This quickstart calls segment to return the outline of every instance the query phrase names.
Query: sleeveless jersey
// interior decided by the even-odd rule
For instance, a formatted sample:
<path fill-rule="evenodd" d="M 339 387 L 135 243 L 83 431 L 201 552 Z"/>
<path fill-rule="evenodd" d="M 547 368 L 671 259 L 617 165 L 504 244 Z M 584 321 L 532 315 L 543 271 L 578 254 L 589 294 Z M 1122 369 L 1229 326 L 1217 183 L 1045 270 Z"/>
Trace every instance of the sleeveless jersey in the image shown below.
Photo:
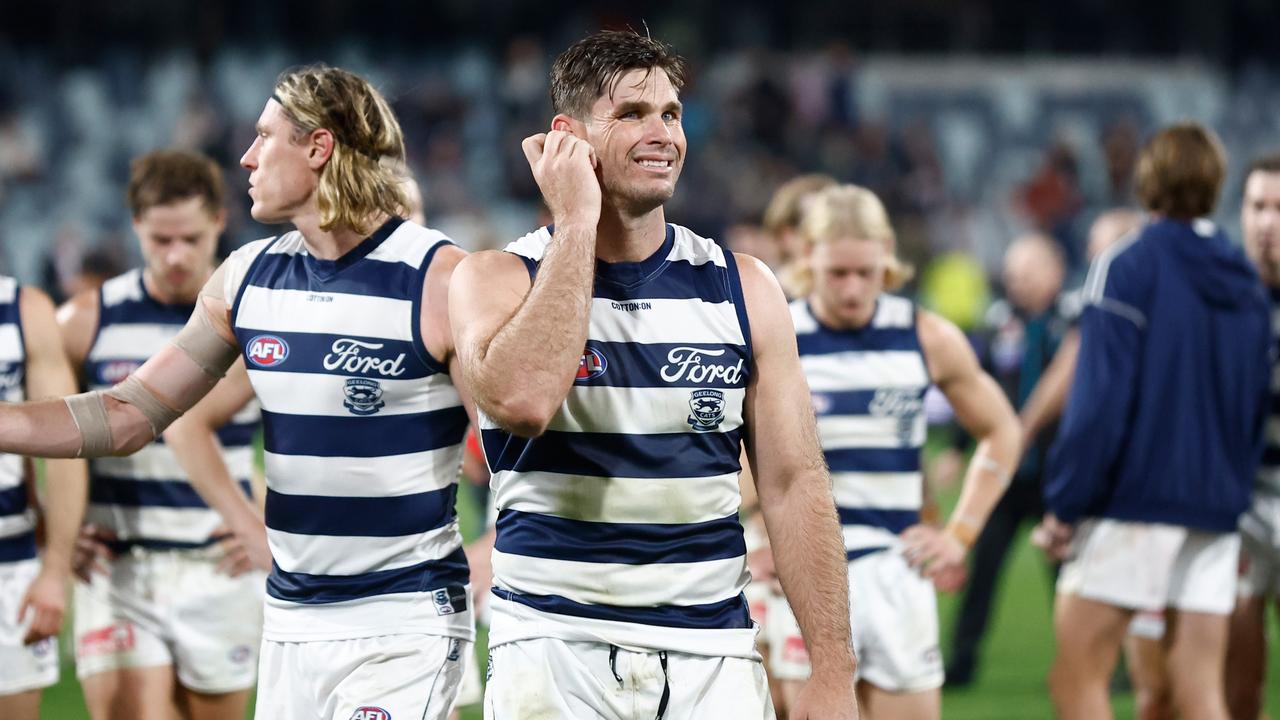
<path fill-rule="evenodd" d="M 90 497 L 85 520 L 112 529 L 120 539 L 118 550 L 134 545 L 152 548 L 198 548 L 214 543 L 213 533 L 223 521 L 199 496 L 173 453 L 160 438 L 130 456 L 97 458 L 90 462 Z M 135 269 L 107 281 L 100 290 L 98 327 L 84 365 L 84 379 L 91 390 L 106 390 L 123 380 L 149 358 L 164 348 L 188 321 L 195 305 L 161 304 L 146 291 L 141 270 Z M 252 402 L 217 432 L 227 467 L 247 495 L 251 494 L 254 453 L 252 443 L 260 422 L 256 403 Z"/>
<path fill-rule="evenodd" d="M 233 327 L 263 409 L 267 484 L 266 522 L 274 566 L 267 585 L 264 638 L 279 641 L 347 639 L 389 634 L 426 633 L 471 639 L 473 630 L 466 589 L 469 577 L 454 507 L 467 415 L 446 369 L 427 352 L 421 332 L 422 283 L 435 251 L 448 240 L 436 231 L 394 218 L 336 261 L 313 258 L 298 231 L 248 245 L 229 260 L 227 297 L 234 298 Z"/>
<path fill-rule="evenodd" d="M 930 382 L 916 327 L 916 308 L 909 299 L 881 294 L 870 325 L 858 330 L 836 330 L 823 326 L 814 316 L 806 300 L 791 303 L 801 363 L 812 394 L 822 448 L 829 468 L 849 561 L 898 544 L 898 533 L 919 521 L 923 489 L 920 456 L 927 432 L 922 400 Z"/>
<path fill-rule="evenodd" d="M 33 559 L 37 556 L 34 528 L 34 513 L 29 504 L 28 488 L 25 483 L 24 461 L 21 456 L 0 453 L 0 564 Z M 25 377 L 26 355 L 19 310 L 19 284 L 12 278 L 0 276 L 0 400 L 7 402 L 22 402 L 25 398 Z"/>
<path fill-rule="evenodd" d="M 731 254 L 684 228 L 668 224 L 663 246 L 647 260 L 635 263 L 597 263 L 587 342 L 573 387 L 545 433 L 532 440 L 509 435 L 482 414 L 482 438 L 498 509 L 491 644 L 545 637 L 705 655 L 754 657 L 754 630 L 742 592 L 749 579 L 739 509 L 738 476 L 744 400 L 751 364 L 750 336 L 737 267 Z M 511 244 L 506 250 L 521 257 L 533 276 L 552 235 L 545 227 Z"/>

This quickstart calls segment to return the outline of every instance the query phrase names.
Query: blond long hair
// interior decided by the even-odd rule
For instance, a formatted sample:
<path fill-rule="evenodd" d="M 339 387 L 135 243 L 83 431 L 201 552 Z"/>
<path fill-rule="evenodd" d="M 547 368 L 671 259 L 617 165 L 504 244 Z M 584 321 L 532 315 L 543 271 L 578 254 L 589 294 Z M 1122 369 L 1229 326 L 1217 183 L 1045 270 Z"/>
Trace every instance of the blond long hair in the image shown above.
<path fill-rule="evenodd" d="M 872 191 L 856 185 L 846 184 L 827 187 L 815 193 L 806 201 L 799 227 L 802 238 L 809 245 L 844 239 L 856 239 L 883 243 L 887 254 L 884 272 L 884 288 L 890 291 L 899 289 L 914 276 L 914 268 L 895 257 L 896 236 L 884 206 Z M 790 272 L 786 273 L 790 286 L 786 288 L 793 297 L 805 297 L 813 291 L 813 272 L 808 256 L 795 259 Z"/>
<path fill-rule="evenodd" d="M 317 190 L 321 230 L 328 231 L 344 227 L 363 234 L 372 231 L 371 222 L 379 215 L 408 216 L 409 201 L 401 184 L 405 153 L 404 139 L 399 123 L 383 96 L 365 79 L 339 68 L 318 64 L 287 70 L 277 79 L 273 95 L 295 127 L 293 141 L 298 142 L 317 129 L 328 130 L 335 138 L 332 154 L 321 172 Z"/>

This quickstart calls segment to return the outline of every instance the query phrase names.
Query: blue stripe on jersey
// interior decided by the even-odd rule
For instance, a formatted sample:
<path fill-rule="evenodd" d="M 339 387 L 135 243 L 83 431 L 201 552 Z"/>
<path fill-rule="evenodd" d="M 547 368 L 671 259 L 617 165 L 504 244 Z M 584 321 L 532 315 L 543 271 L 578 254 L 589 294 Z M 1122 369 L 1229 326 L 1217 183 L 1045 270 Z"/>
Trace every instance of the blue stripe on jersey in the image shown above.
<path fill-rule="evenodd" d="M 877 527 L 898 534 L 919 522 L 919 512 L 915 510 L 893 510 L 866 508 L 855 508 L 839 507 L 837 511 L 842 525 L 855 525 Z"/>
<path fill-rule="evenodd" d="M 855 331 L 834 332 L 821 330 L 817 332 L 800 334 L 796 337 L 800 355 L 819 355 L 855 351 L 873 350 L 878 351 L 919 351 L 920 347 L 915 327 L 868 327 Z"/>
<path fill-rule="evenodd" d="M 18 535 L 0 538 L 0 563 L 5 563 L 31 559 L 37 557 L 36 535 L 34 531 L 29 531 Z"/>
<path fill-rule="evenodd" d="M 689 606 L 664 605 L 653 607 L 632 607 L 579 603 L 563 597 L 551 595 L 544 596 L 515 593 L 495 586 L 492 591 L 498 597 L 530 607 L 543 612 L 601 620 L 700 630 L 713 629 L 739 629 L 752 627 L 749 609 L 744 596 L 740 595 L 720 602 Z"/>
<path fill-rule="evenodd" d="M 229 423 L 219 428 L 216 432 L 217 437 L 224 448 L 231 447 L 247 447 L 252 445 L 261 423 L 255 422 L 245 423 Z"/>
<path fill-rule="evenodd" d="M 695 478 L 712 477 L 741 471 L 739 448 L 740 429 L 724 432 L 647 434 L 599 433 L 548 431 L 534 441 L 509 435 L 500 430 L 484 429 L 481 434 L 485 452 L 492 471 L 545 472 L 604 477 L 666 478 L 674 477 Z"/>
<path fill-rule="evenodd" d="M 848 550 L 846 553 L 846 560 L 850 562 L 869 555 L 889 549 L 888 546 L 877 546 L 873 547 L 867 547 L 854 550 Z"/>
<path fill-rule="evenodd" d="M 732 293 L 726 276 L 722 269 L 711 262 L 695 265 L 685 261 L 673 261 L 661 266 L 656 274 L 635 283 L 622 284 L 605 277 L 595 284 L 594 297 L 616 301 L 697 298 L 709 303 L 727 302 L 732 300 Z"/>
<path fill-rule="evenodd" d="M 726 250 L 723 253 L 725 259 L 728 277 L 731 288 L 731 294 L 743 337 L 747 348 L 748 355 L 753 353 L 753 345 L 747 307 L 743 293 L 741 279 L 736 257 L 732 251 Z"/>
<path fill-rule="evenodd" d="M 877 394 L 877 389 L 870 390 L 832 391 L 813 392 L 814 397 L 821 396 L 821 402 L 815 402 L 815 410 L 819 416 L 854 415 L 870 415 L 870 407 Z"/>
<path fill-rule="evenodd" d="M 394 537 L 428 532 L 448 524 L 453 518 L 457 485 L 451 485 L 443 489 L 408 495 L 368 497 L 295 495 L 281 493 L 268 489 L 266 497 L 266 524 L 270 529 L 297 534 L 356 537 Z"/>
<path fill-rule="evenodd" d="M 207 508 L 206 504 L 189 481 L 184 479 L 166 480 L 134 480 L 95 475 L 91 477 L 89 500 L 94 503 L 133 507 Z M 247 497 L 252 497 L 252 486 L 248 480 L 240 479 L 238 484 Z"/>
<path fill-rule="evenodd" d="M 743 532 L 736 515 L 701 523 L 679 524 L 653 524 L 590 522 L 504 509 L 497 519 L 498 538 L 494 549 L 510 554 L 570 561 L 642 565 L 652 563 L 687 563 L 738 557 L 746 554 Z"/>
<path fill-rule="evenodd" d="M 247 369 L 261 372 L 274 372 L 330 374 L 352 377 L 360 376 L 378 379 L 410 380 L 423 378 L 439 372 L 436 368 L 421 361 L 414 342 L 361 336 L 298 332 L 241 330 L 240 334 L 245 338 L 242 347 Z M 288 355 L 284 361 L 270 367 L 258 366 L 248 354 L 252 341 L 259 336 L 272 336 L 284 341 L 288 348 Z M 391 361 L 386 370 L 399 374 L 385 374 L 360 361 L 365 358 Z M 351 344 L 353 340 L 375 346 L 371 348 Z"/>
<path fill-rule="evenodd" d="M 920 447 L 906 447 L 904 448 L 851 448 L 822 451 L 831 472 L 907 473 L 921 471 Z"/>
<path fill-rule="evenodd" d="M 99 333 L 104 326 L 124 323 L 133 324 L 176 325 L 180 327 L 185 325 L 195 309 L 195 305 L 164 305 L 154 300 L 145 290 L 142 300 L 128 300 L 112 305 L 100 305 L 101 314 L 98 325 Z"/>
<path fill-rule="evenodd" d="M 460 548 L 448 556 L 406 567 L 354 575 L 323 575 L 285 572 L 275 563 L 267 582 L 267 592 L 271 597 L 289 602 L 303 604 L 323 604 L 340 602 L 394 593 L 425 592 L 449 586 L 465 586 L 470 579 L 464 551 Z"/>
<path fill-rule="evenodd" d="M 579 381 L 579 385 L 640 388 L 657 387 L 682 387 L 695 388 L 718 387 L 744 387 L 747 382 L 750 358 L 746 346 L 720 343 L 632 343 L 589 340 L 586 345 L 600 353 L 605 358 L 605 372 L 589 381 Z M 692 374 L 679 366 L 682 361 L 698 355 L 708 362 L 703 365 L 730 368 L 741 363 L 741 370 L 737 372 L 738 382 L 728 383 L 721 377 L 711 378 Z M 663 379 L 664 372 L 673 380 Z"/>
<path fill-rule="evenodd" d="M 13 515 L 25 512 L 28 507 L 28 490 L 25 484 L 21 483 L 18 485 L 0 490 L 0 516 Z"/>
<path fill-rule="evenodd" d="M 327 278 L 316 269 L 317 259 L 307 256 L 278 253 L 266 255 L 251 277 L 253 286 L 279 290 L 332 293 L 400 298 L 399 288 L 411 287 L 416 278 L 420 278 L 419 269 L 405 263 L 372 261 L 348 266 Z M 369 243 L 364 243 L 356 249 L 362 249 Z"/>
<path fill-rule="evenodd" d="M 264 411 L 264 444 L 267 452 L 283 455 L 302 455 L 326 457 L 379 457 L 429 451 L 458 444 L 463 440 L 469 422 L 464 407 L 458 406 L 424 413 L 368 416 L 316 416 L 281 414 Z"/>

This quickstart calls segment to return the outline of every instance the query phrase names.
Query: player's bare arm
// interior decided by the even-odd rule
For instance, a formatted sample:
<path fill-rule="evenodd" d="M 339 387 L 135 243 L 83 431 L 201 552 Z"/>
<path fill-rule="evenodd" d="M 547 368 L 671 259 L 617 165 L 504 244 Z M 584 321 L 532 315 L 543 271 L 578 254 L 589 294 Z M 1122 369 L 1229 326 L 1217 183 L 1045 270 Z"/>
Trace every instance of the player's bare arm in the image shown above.
<path fill-rule="evenodd" d="M 586 342 L 593 287 L 596 236 L 602 197 L 589 144 L 566 132 L 554 131 L 525 139 L 523 149 L 555 221 L 555 236 L 540 264 L 536 280 L 530 285 L 524 263 L 511 254 L 487 252 L 470 256 L 459 265 L 451 285 L 448 306 L 463 376 L 479 409 L 511 433 L 527 437 L 540 436 L 564 400 L 572 384 Z"/>
<path fill-rule="evenodd" d="M 19 610 L 20 617 L 31 614 L 31 623 L 23 642 L 31 643 L 57 635 L 61 628 L 66 607 L 66 596 L 77 535 L 85 512 L 88 490 L 86 465 L 82 460 L 49 460 L 45 465 L 47 481 L 44 494 L 46 532 L 40 572 L 27 591 Z M 26 378 L 27 397 L 36 399 L 57 398 L 74 393 L 76 388 L 73 374 L 65 356 L 56 323 L 53 304 L 44 293 L 33 288 L 22 288 L 20 312 L 27 357 Z"/>
<path fill-rule="evenodd" d="M 232 364 L 237 353 L 222 300 L 222 272 L 214 272 L 190 321 L 177 338 L 145 363 L 133 376 L 106 393 L 86 393 L 56 400 L 46 400 L 0 406 L 0 452 L 55 458 L 71 458 L 131 454 L 156 438 L 170 423 L 204 397 Z"/>
<path fill-rule="evenodd" d="M 266 571 L 272 566 L 262 513 L 251 499 L 247 497 L 227 466 L 216 431 L 225 425 L 253 399 L 253 393 L 243 361 L 239 359 L 212 391 L 163 433 L 164 440 L 185 472 L 193 488 L 208 505 L 219 513 L 230 536 L 222 542 L 226 554 L 220 565 L 222 570 L 233 576 L 255 569 Z"/>
<path fill-rule="evenodd" d="M 1026 443 L 1031 444 L 1041 432 L 1060 418 L 1065 406 L 1076 364 L 1080 339 L 1078 330 L 1072 330 L 1064 336 L 1060 345 L 1051 362 L 1032 391 L 1019 414 Z"/>
<path fill-rule="evenodd" d="M 913 566 L 921 568 L 926 577 L 945 582 L 948 575 L 962 570 L 965 556 L 975 541 L 990 513 L 1006 490 L 1020 456 L 1022 435 L 1018 419 L 998 385 L 982 370 L 968 341 L 956 326 L 933 313 L 921 311 L 918 317 L 918 332 L 930 376 L 954 409 L 958 422 L 979 442 L 966 472 L 959 501 L 943 530 L 918 524 L 903 532 L 906 557 Z"/>
<path fill-rule="evenodd" d="M 829 478 L 817 436 L 816 424 L 810 404 L 795 399 L 810 397 L 799 360 L 794 330 L 783 292 L 770 271 L 754 258 L 736 253 L 751 330 L 754 366 L 745 399 L 746 446 L 779 577 L 809 649 L 813 672 L 790 716 L 794 718 L 856 718 L 858 714 L 854 691 L 855 661 L 851 647 L 846 557 Z"/>

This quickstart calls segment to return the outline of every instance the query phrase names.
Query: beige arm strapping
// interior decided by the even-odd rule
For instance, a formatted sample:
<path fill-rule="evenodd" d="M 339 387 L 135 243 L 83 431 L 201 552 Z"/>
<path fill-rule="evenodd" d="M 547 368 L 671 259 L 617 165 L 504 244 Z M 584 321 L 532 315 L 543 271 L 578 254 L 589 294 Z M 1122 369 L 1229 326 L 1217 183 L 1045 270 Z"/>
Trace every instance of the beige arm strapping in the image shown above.
<path fill-rule="evenodd" d="M 64 400 L 81 435 L 81 447 L 76 457 L 100 457 L 112 454 L 114 450 L 114 442 L 101 390 L 67 396 Z"/>

